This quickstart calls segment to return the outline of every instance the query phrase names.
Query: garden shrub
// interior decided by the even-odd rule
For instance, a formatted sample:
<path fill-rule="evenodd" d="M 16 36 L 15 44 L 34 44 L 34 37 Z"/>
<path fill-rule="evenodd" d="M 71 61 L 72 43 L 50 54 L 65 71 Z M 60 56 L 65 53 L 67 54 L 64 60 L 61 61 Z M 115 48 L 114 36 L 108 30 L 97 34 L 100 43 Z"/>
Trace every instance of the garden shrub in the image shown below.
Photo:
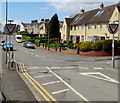
<path fill-rule="evenodd" d="M 93 43 L 92 44 L 91 46 L 92 50 L 97 51 L 102 50 L 102 41 L 97 41 Z"/>
<path fill-rule="evenodd" d="M 107 51 L 112 50 L 112 40 L 106 40 L 102 41 L 102 50 Z M 114 44 L 115 50 L 117 47 L 117 42 L 116 39 Z"/>
<path fill-rule="evenodd" d="M 50 44 L 50 48 L 57 49 L 58 47 L 56 44 L 52 43 Z"/>
<path fill-rule="evenodd" d="M 91 51 L 92 50 L 91 46 L 92 42 L 88 41 L 84 41 L 86 42 L 82 42 L 80 45 L 80 50 L 86 52 Z"/>
<path fill-rule="evenodd" d="M 118 48 L 120 48 L 120 40 L 118 40 L 117 43 Z"/>

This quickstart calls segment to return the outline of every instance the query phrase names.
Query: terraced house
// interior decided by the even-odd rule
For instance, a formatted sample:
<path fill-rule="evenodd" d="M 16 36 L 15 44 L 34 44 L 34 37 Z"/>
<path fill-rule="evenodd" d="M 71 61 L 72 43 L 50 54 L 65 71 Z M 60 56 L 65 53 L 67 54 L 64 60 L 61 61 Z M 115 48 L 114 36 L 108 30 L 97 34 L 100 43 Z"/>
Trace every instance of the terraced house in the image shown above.
<path fill-rule="evenodd" d="M 111 23 L 116 23 L 120 25 L 120 3 L 106 7 L 105 8 L 103 2 L 101 5 L 100 3 L 100 8 L 93 10 L 84 12 L 86 11 L 82 9 L 80 13 L 76 14 L 74 17 L 66 18 L 64 20 L 63 27 L 62 25 L 61 32 L 61 37 L 63 41 L 66 41 L 71 40 L 75 43 L 79 43 L 85 41 L 92 41 L 92 42 L 100 40 L 108 39 L 112 39 L 112 33 L 111 35 L 108 31 L 108 24 Z M 115 39 L 119 40 L 120 38 L 120 29 L 118 29 L 118 31 L 115 35 Z"/>

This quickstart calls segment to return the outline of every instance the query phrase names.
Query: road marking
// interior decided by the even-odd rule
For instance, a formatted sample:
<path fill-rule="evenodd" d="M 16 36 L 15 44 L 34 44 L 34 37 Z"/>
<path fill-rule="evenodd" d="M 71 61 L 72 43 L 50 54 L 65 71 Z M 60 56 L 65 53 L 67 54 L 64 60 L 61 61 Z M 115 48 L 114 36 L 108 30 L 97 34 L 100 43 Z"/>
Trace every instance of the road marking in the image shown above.
<path fill-rule="evenodd" d="M 52 73 L 51 75 L 46 75 L 36 76 L 33 78 L 41 78 L 46 77 L 53 76 Z"/>
<path fill-rule="evenodd" d="M 29 74 L 36 73 L 46 73 L 50 71 L 33 71 L 28 73 L 31 73 Z"/>
<path fill-rule="evenodd" d="M 65 92 L 69 90 L 70 89 L 63 89 L 65 90 L 55 91 L 57 92 L 53 92 L 50 94 L 56 94 Z"/>
<path fill-rule="evenodd" d="M 37 54 L 36 57 L 39 57 Z"/>
<path fill-rule="evenodd" d="M 104 68 L 98 67 L 92 67 L 97 70 L 98 68 L 98 70 L 102 70 Z"/>
<path fill-rule="evenodd" d="M 25 71 L 25 75 L 29 78 L 35 83 L 36 83 L 36 85 L 43 91 L 42 94 L 44 92 L 50 99 L 56 103 L 60 103 L 57 101 L 56 100 L 53 96 L 49 94 L 49 91 L 48 93 L 46 89 L 45 89 L 33 78 L 26 72 Z M 41 93 L 40 94 L 43 96 Z M 50 102 L 49 100 L 48 102 Z"/>
<path fill-rule="evenodd" d="M 110 64 L 112 62 L 107 62 L 107 64 Z"/>
<path fill-rule="evenodd" d="M 59 76 L 55 73 L 48 67 L 47 68 L 49 71 L 50 72 L 54 75 L 62 82 L 68 87 L 70 88 L 68 89 L 70 89 L 77 95 L 85 101 L 90 101 L 88 99 L 83 96 L 83 95 L 78 92 L 66 82 Z"/>
<path fill-rule="evenodd" d="M 29 68 L 26 69 L 32 69 L 41 68 L 39 67 L 31 67 Z"/>
<path fill-rule="evenodd" d="M 53 84 L 61 82 L 59 81 L 52 81 L 54 82 L 50 82 L 42 84 L 40 85 L 44 85 L 42 86 Z"/>
<path fill-rule="evenodd" d="M 50 69 L 60 69 L 62 67 L 53 67 Z"/>
<path fill-rule="evenodd" d="M 90 69 L 87 67 L 79 67 L 79 69 Z"/>
<path fill-rule="evenodd" d="M 64 67 L 64 69 L 71 69 L 76 67 Z"/>
<path fill-rule="evenodd" d="M 38 92 L 43 96 L 46 101 L 50 101 L 44 93 L 37 87 L 31 79 L 29 79 L 29 77 L 25 74 L 27 73 L 23 73 L 23 74 L 29 81 Z"/>
<path fill-rule="evenodd" d="M 75 62 L 78 63 L 87 63 L 85 62 Z"/>
<path fill-rule="evenodd" d="M 99 72 L 86 72 L 88 73 L 84 72 L 86 73 L 78 73 L 89 77 L 91 77 L 102 80 L 111 82 L 115 83 L 119 83 L 119 82 L 103 74 Z M 96 76 L 94 75 L 100 75 L 104 77 L 104 78 Z M 105 80 L 105 78 L 106 78 L 106 79 Z"/>

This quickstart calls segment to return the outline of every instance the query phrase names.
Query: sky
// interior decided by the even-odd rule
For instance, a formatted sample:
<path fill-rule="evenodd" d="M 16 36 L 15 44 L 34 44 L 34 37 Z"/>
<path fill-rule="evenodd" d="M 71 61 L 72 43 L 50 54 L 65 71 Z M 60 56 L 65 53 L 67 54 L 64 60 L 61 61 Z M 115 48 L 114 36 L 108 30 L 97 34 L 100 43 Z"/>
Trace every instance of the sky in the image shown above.
<path fill-rule="evenodd" d="M 17 2 L 17 1 L 8 2 L 8 20 L 14 20 L 14 23 L 20 24 L 21 22 L 30 23 L 32 19 L 33 20 L 37 20 L 40 21 L 42 19 L 51 19 L 51 18 L 56 12 L 58 15 L 58 19 L 61 21 L 63 21 L 65 17 L 70 17 L 68 16 L 73 15 L 80 12 L 81 9 L 85 9 L 85 11 L 87 11 L 99 8 L 99 5 L 103 2 L 74 2 L 71 0 L 66 0 L 66 2 L 62 2 L 64 0 L 61 0 L 61 2 L 56 1 L 58 2 L 56 2 L 53 0 L 45 2 L 39 1 L 41 2 L 26 1 L 24 0 L 24 2 L 22 1 Z M 5 2 L 0 2 L 0 8 L 2 12 L 0 12 L 0 22 L 5 23 L 5 18 L 6 20 L 5 14 L 6 10 L 5 9 Z M 112 5 L 118 3 L 118 0 L 113 1 L 115 2 L 107 1 L 109 2 L 104 2 L 104 5 L 107 6 Z"/>

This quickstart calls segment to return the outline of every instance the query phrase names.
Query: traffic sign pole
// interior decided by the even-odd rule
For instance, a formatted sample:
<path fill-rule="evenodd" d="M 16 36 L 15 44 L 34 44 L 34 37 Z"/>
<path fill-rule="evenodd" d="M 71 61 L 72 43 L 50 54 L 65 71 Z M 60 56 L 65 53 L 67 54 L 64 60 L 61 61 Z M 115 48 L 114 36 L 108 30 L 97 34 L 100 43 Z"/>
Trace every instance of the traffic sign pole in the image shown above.
<path fill-rule="evenodd" d="M 113 34 L 112 47 L 112 58 L 111 67 L 115 68 L 113 67 L 115 67 L 115 63 L 114 52 L 114 34 Z"/>
<path fill-rule="evenodd" d="M 114 38 L 114 34 L 117 32 L 118 28 L 119 25 L 117 24 L 109 24 L 109 26 L 108 31 L 113 35 L 112 44 L 112 56 L 111 67 L 113 67 L 114 69 L 115 65 L 115 61 L 114 54 L 115 56 L 114 49 L 114 40 L 115 42 Z"/>

